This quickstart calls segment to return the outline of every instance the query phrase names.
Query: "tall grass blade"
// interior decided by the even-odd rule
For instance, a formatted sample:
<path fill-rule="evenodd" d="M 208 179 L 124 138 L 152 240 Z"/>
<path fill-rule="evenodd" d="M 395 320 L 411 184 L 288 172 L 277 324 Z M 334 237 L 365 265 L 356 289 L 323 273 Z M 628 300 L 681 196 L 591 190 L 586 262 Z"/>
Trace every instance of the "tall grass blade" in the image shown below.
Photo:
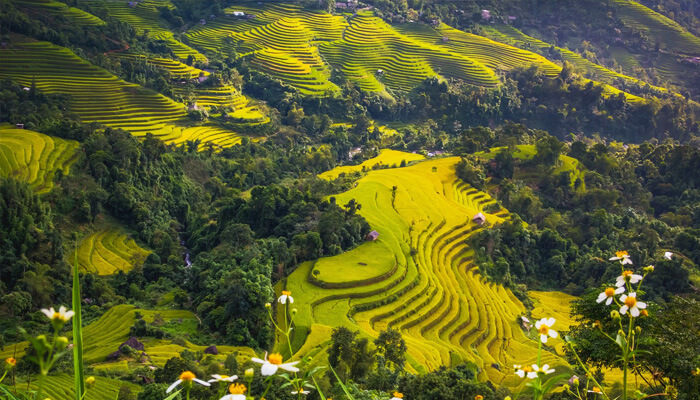
<path fill-rule="evenodd" d="M 76 400 L 82 400 L 85 392 L 85 381 L 84 376 L 83 353 L 82 327 L 81 308 L 81 300 L 78 263 L 77 243 L 76 241 L 75 260 L 73 268 L 73 279 L 72 302 L 72 307 L 75 314 L 73 318 L 73 337 L 74 377 Z"/>

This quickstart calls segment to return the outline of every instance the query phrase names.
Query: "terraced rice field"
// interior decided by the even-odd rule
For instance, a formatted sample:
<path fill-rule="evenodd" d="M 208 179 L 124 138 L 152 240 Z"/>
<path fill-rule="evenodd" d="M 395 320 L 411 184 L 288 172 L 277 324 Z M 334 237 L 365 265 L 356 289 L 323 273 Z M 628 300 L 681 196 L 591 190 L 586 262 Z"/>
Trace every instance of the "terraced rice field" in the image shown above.
<path fill-rule="evenodd" d="M 297 6 L 288 4 L 273 4 L 262 8 L 236 6 L 226 9 L 227 16 L 208 21 L 206 25 L 199 25 L 187 32 L 187 37 L 193 45 L 211 52 L 225 52 L 230 48 L 235 48 L 239 55 L 250 56 L 251 65 L 299 89 L 303 94 L 315 96 L 326 96 L 331 95 L 339 90 L 337 86 L 330 82 L 330 69 L 320 54 L 315 42 L 338 39 L 347 23 L 342 17 L 327 14 L 304 11 Z M 233 18 L 233 12 L 240 12 L 255 15 L 253 20 Z"/>
<path fill-rule="evenodd" d="M 557 75 L 561 72 L 561 67 L 542 56 L 538 54 L 503 43 L 498 42 L 485 37 L 461 31 L 445 24 L 441 24 L 435 28 L 425 24 L 411 23 L 398 25 L 394 27 L 401 33 L 418 40 L 448 49 L 453 52 L 467 56 L 480 62 L 489 68 L 502 71 L 530 64 L 538 64 L 550 78 Z"/>
<path fill-rule="evenodd" d="M 83 10 L 74 7 L 70 7 L 64 3 L 51 0 L 12 0 L 12 3 L 17 7 L 25 11 L 32 13 L 36 13 L 65 19 L 69 23 L 77 25 L 103 25 L 106 23 L 99 18 Z"/>
<path fill-rule="evenodd" d="M 195 101 L 198 107 L 203 107 L 209 109 L 214 106 L 219 107 L 231 107 L 234 111 L 228 115 L 239 123 L 266 123 L 270 120 L 259 107 L 253 104 L 240 92 L 230 85 L 214 87 L 195 85 L 194 89 Z M 113 53 L 112 57 L 146 63 L 160 67 L 168 71 L 174 83 L 173 88 L 174 94 L 184 96 L 187 90 L 186 84 L 189 80 L 201 77 L 209 77 L 211 73 L 171 59 L 154 57 L 148 58 L 142 55 L 123 53 Z M 209 132 L 210 137 L 217 132 Z M 183 137 L 179 142 L 189 139 Z M 223 146 L 225 143 L 216 143 Z"/>
<path fill-rule="evenodd" d="M 179 58 L 184 60 L 191 56 L 196 60 L 201 61 L 206 61 L 206 57 L 196 50 L 175 38 L 172 32 L 162 26 L 159 20 L 159 8 L 164 7 L 175 8 L 169 0 L 145 0 L 134 2 L 138 5 L 131 7 L 127 1 L 107 0 L 91 0 L 86 3 L 95 8 L 103 8 L 107 11 L 109 15 L 117 19 L 130 25 L 140 33 L 148 31 L 150 36 L 157 40 L 162 40 L 173 52 Z"/>
<path fill-rule="evenodd" d="M 616 95 L 621 92 L 624 93 L 628 101 L 641 101 L 640 97 L 624 92 L 610 85 L 617 84 L 618 80 L 640 85 L 647 84 L 638 79 L 613 71 L 595 63 L 567 49 L 554 46 L 559 52 L 563 60 L 570 62 L 575 68 L 585 71 L 588 76 L 595 80 L 605 83 L 605 93 L 612 95 Z M 523 48 L 536 48 L 547 51 L 552 47 L 552 45 L 530 36 L 509 25 L 495 25 L 483 27 L 488 36 L 495 40 Z M 661 87 L 650 85 L 651 88 L 659 92 L 667 92 L 668 90 Z"/>
<path fill-rule="evenodd" d="M 77 250 L 78 256 L 78 262 L 82 271 L 104 275 L 108 275 L 113 274 L 119 271 L 126 272 L 130 271 L 133 267 L 135 263 L 143 263 L 150 252 L 138 246 L 135 242 L 119 229 L 114 228 L 112 229 L 107 229 L 96 232 L 83 239 Z M 69 263 L 74 260 L 75 252 L 70 256 Z"/>
<path fill-rule="evenodd" d="M 320 44 L 319 48 L 326 59 L 335 67 L 340 69 L 346 78 L 359 84 L 362 89 L 370 91 L 381 91 L 384 86 L 397 90 L 409 90 L 427 78 L 434 77 L 463 79 L 467 83 L 488 87 L 496 87 L 498 83 L 495 73 L 480 62 L 468 56 L 451 52 L 435 45 L 418 40 L 402 34 L 370 12 L 360 12 L 350 20 L 350 25 L 343 33 L 342 39 Z"/>
<path fill-rule="evenodd" d="M 237 133 L 210 126 L 194 128 L 183 128 L 176 125 L 185 122 L 185 107 L 171 99 L 135 84 L 125 82 L 108 72 L 81 59 L 69 50 L 46 42 L 28 42 L 14 45 L 0 50 L 0 80 L 9 77 L 24 85 L 29 86 L 34 82 L 39 90 L 49 93 L 66 94 L 70 96 L 69 109 L 80 116 L 83 122 L 97 122 L 110 127 L 124 129 L 139 137 L 149 132 L 167 142 L 181 143 L 187 140 L 201 139 L 202 144 L 211 141 L 214 145 L 224 147 L 241 141 Z M 242 114 L 240 121 L 261 116 L 255 107 L 251 108 L 244 107 L 237 111 Z"/>
<path fill-rule="evenodd" d="M 303 264 L 287 279 L 286 288 L 292 291 L 298 311 L 293 347 L 298 350 L 297 357 L 307 351 L 320 355 L 325 351 L 330 327 L 345 326 L 373 339 L 387 326 L 400 330 L 407 342 L 409 370 L 421 372 L 469 361 L 479 366 L 479 378 L 514 387 L 522 383 L 513 376 L 512 365 L 532 363 L 536 358 L 538 342 L 527 337 L 517 323 L 517 318 L 527 310 L 509 290 L 485 281 L 473 263 L 473 251 L 465 242 L 474 232 L 486 228 L 471 221 L 477 211 L 486 214 L 487 225 L 496 224 L 510 217 L 506 209 L 489 214 L 483 210 L 495 201 L 488 194 L 478 191 L 455 177 L 454 168 L 459 159 L 452 157 L 425 161 L 403 168 L 372 170 L 353 189 L 335 197 L 340 205 L 354 198 L 362 205 L 360 212 L 379 233 L 379 238 L 358 248 L 357 253 L 381 252 L 388 254 L 376 258 L 375 280 L 361 268 L 354 272 L 358 259 L 341 255 Z M 566 368 L 565 362 L 548 351 L 543 358 L 544 362 Z M 314 277 L 313 270 L 322 262 L 322 272 Z M 389 268 L 392 256 L 396 266 Z"/>
<path fill-rule="evenodd" d="M 6 125 L 0 127 L 0 176 L 10 177 L 27 182 L 33 190 L 39 193 L 46 193 L 52 189 L 54 176 L 59 169 L 64 174 L 68 174 L 72 163 L 77 159 L 75 155 L 76 151 L 79 146 L 77 142 L 52 137 L 29 130 L 11 128 Z"/>
<path fill-rule="evenodd" d="M 168 125 L 185 116 L 184 106 L 159 94 L 122 80 L 102 69 L 82 60 L 69 50 L 46 42 L 28 42 L 14 45 L 0 50 L 0 57 L 3 61 L 0 65 L 0 78 L 9 77 L 28 87 L 34 81 L 38 89 L 48 93 L 57 93 L 70 95 L 69 108 L 81 117 L 83 122 L 97 122 L 107 126 L 131 131 L 135 135 L 145 135 L 146 131 L 158 135 L 170 133 L 172 129 Z"/>
<path fill-rule="evenodd" d="M 126 363 L 122 361 L 106 362 L 106 356 L 117 350 L 119 345 L 129 339 L 129 330 L 136 320 L 136 312 L 140 313 L 147 323 L 152 323 L 157 316 L 166 325 L 172 321 L 176 322 L 180 333 L 185 329 L 181 327 L 196 327 L 198 323 L 197 317 L 189 311 L 177 310 L 151 310 L 139 309 L 130 305 L 117 305 L 109 310 L 98 320 L 83 328 L 84 352 L 84 360 L 86 364 L 94 366 L 98 369 L 108 370 L 113 369 L 134 368 L 145 365 L 132 361 Z M 167 340 L 149 339 L 139 338 L 144 344 L 146 353 L 150 359 L 146 364 L 151 364 L 162 368 L 167 360 L 178 355 L 182 350 L 187 349 L 194 352 L 203 350 L 208 346 L 199 346 L 186 341 L 184 346 L 176 345 Z M 220 354 L 216 357 L 222 362 L 229 353 L 238 352 L 240 361 L 245 362 L 255 355 L 254 351 L 248 347 L 216 346 Z M 0 353 L 3 359 L 11 356 L 22 357 L 28 342 L 22 342 L 15 345 L 7 345 Z"/>
<path fill-rule="evenodd" d="M 141 390 L 141 386 L 119 380 L 102 377 L 98 377 L 95 386 L 87 391 L 84 399 L 89 400 L 113 400 L 117 398 L 119 391 L 122 386 L 127 386 L 135 397 Z M 74 379 L 72 375 L 62 374 L 54 376 L 48 376 L 45 382 L 42 395 L 53 400 L 64 400 L 75 399 L 74 384 Z M 37 383 L 31 383 L 30 390 L 37 390 Z"/>
<path fill-rule="evenodd" d="M 407 163 L 425 159 L 424 155 L 403 152 L 389 149 L 381 149 L 379 156 L 367 160 L 360 164 L 356 165 L 340 166 L 319 175 L 320 178 L 330 180 L 336 179 L 341 173 L 349 174 L 356 172 L 360 172 L 373 169 L 375 166 L 380 167 L 386 166 L 391 167 L 397 167 L 404 161 Z"/>
<path fill-rule="evenodd" d="M 674 21 L 664 16 L 633 0 L 612 0 L 616 7 L 616 16 L 626 25 L 640 31 L 654 42 L 657 42 L 670 51 L 681 53 L 692 56 L 696 56 L 700 55 L 700 38 L 696 37 Z"/>
<path fill-rule="evenodd" d="M 202 76 L 211 76 L 209 72 L 193 67 L 179 61 L 160 57 L 147 57 L 143 55 L 119 52 L 110 54 L 111 57 L 133 61 L 139 61 L 160 67 L 167 70 L 170 74 L 172 79 L 193 79 Z"/>

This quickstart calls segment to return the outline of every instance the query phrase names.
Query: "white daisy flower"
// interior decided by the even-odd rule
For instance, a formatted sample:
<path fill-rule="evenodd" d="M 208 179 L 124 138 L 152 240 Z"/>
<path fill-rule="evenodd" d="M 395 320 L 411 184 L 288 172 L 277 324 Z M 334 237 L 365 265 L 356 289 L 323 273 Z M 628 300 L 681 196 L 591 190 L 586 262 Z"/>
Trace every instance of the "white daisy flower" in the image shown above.
<path fill-rule="evenodd" d="M 620 308 L 620 314 L 626 314 L 628 310 L 633 317 L 638 317 L 640 314 L 640 309 L 644 309 L 648 306 L 643 302 L 637 301 L 636 296 L 636 292 L 633 292 L 628 295 L 630 296 L 624 295 L 620 296 L 620 301 L 625 304 Z"/>
<path fill-rule="evenodd" d="M 556 371 L 554 369 L 550 369 L 548 364 L 543 365 L 541 369 L 540 368 L 540 367 L 535 364 L 532 365 L 532 366 L 534 377 L 536 377 L 538 373 L 542 373 L 546 375 L 547 375 L 552 373 Z"/>
<path fill-rule="evenodd" d="M 297 390 L 293 391 L 292 390 L 291 394 L 296 395 L 300 393 L 306 395 L 310 393 L 310 391 L 303 390 L 299 391 L 295 391 Z"/>
<path fill-rule="evenodd" d="M 540 339 L 542 343 L 547 343 L 548 337 L 556 338 L 558 337 L 558 333 L 550 328 L 555 322 L 554 318 L 543 318 L 536 322 L 535 326 L 538 331 L 540 335 Z"/>
<path fill-rule="evenodd" d="M 669 259 L 667 260 L 671 260 L 673 257 L 673 253 L 668 251 L 664 253 L 664 258 Z"/>
<path fill-rule="evenodd" d="M 523 378 L 527 377 L 528 379 L 532 379 L 536 377 L 537 376 L 532 367 L 528 366 L 523 367 L 520 365 L 514 365 L 515 373 L 518 377 Z"/>
<path fill-rule="evenodd" d="M 622 274 L 616 278 L 615 287 L 623 287 L 628 280 L 630 284 L 635 284 L 642 280 L 643 276 L 638 274 L 634 274 L 633 271 L 625 270 Z"/>
<path fill-rule="evenodd" d="M 631 259 L 627 251 L 619 251 L 615 253 L 615 257 L 611 257 L 609 260 L 613 261 L 616 260 L 622 260 L 622 264 L 624 265 L 629 264 L 633 264 Z"/>
<path fill-rule="evenodd" d="M 245 385 L 238 383 L 230 385 L 229 390 L 230 394 L 222 397 L 220 400 L 246 400 L 246 396 L 245 393 L 247 389 Z"/>
<path fill-rule="evenodd" d="M 278 298 L 278 301 L 282 304 L 286 304 L 288 300 L 290 304 L 294 302 L 294 300 L 291 295 L 291 291 L 282 291 L 282 295 Z"/>
<path fill-rule="evenodd" d="M 402 393 L 398 392 L 394 392 L 392 395 L 394 396 L 389 400 L 402 400 L 404 396 L 403 395 Z"/>
<path fill-rule="evenodd" d="M 173 389 L 182 383 L 189 384 L 194 381 L 204 386 L 210 386 L 210 383 L 196 378 L 195 374 L 189 371 L 185 371 L 180 375 L 178 380 L 173 383 L 166 391 L 166 393 L 170 393 Z"/>
<path fill-rule="evenodd" d="M 74 311 L 68 311 L 65 306 L 61 306 L 58 311 L 55 311 L 53 307 L 51 307 L 48 309 L 40 309 L 47 317 L 53 321 L 60 321 L 64 323 L 68 322 L 73 315 L 75 314 Z"/>
<path fill-rule="evenodd" d="M 230 383 L 237 379 L 237 375 L 230 376 L 224 375 L 215 374 L 211 376 L 215 379 L 212 379 L 208 381 L 209 383 L 218 382 L 226 382 Z"/>
<path fill-rule="evenodd" d="M 266 352 L 264 360 L 257 358 L 251 358 L 252 361 L 258 363 L 263 364 L 261 368 L 261 372 L 263 376 L 269 376 L 275 374 L 279 368 L 291 372 L 297 372 L 300 370 L 293 366 L 299 362 L 299 361 L 288 363 L 282 363 L 283 359 L 281 355 L 277 353 L 270 354 L 269 358 Z"/>
<path fill-rule="evenodd" d="M 625 290 L 624 284 L 623 286 L 615 288 L 611 287 L 606 288 L 604 292 L 600 293 L 597 299 L 597 303 L 601 303 L 602 301 L 606 301 L 606 305 L 610 305 L 612 302 L 615 295 L 623 293 Z"/>

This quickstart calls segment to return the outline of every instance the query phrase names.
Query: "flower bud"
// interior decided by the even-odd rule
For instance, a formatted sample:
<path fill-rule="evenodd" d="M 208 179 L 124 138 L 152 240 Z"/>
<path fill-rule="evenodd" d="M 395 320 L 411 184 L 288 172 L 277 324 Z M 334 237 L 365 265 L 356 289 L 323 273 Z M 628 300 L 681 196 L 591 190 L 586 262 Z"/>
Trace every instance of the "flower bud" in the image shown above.
<path fill-rule="evenodd" d="M 271 308 L 271 304 L 269 303 L 265 303 L 265 308 L 269 308 L 267 309 Z"/>
<path fill-rule="evenodd" d="M 94 387 L 96 379 L 94 376 L 91 376 L 86 379 L 86 383 L 85 381 L 87 387 L 90 388 Z"/>
<path fill-rule="evenodd" d="M 14 357 L 10 357 L 5 360 L 5 368 L 9 370 L 10 369 L 14 368 L 16 365 L 17 361 Z"/>
<path fill-rule="evenodd" d="M 637 334 L 640 334 L 642 330 L 643 329 L 639 326 L 637 326 L 636 329 Z"/>
<path fill-rule="evenodd" d="M 643 269 L 643 272 L 646 274 L 653 272 L 655 268 L 653 265 L 649 265 Z"/>
<path fill-rule="evenodd" d="M 507 396 L 503 399 L 506 400 L 512 400 L 511 397 L 512 396 Z"/>
<path fill-rule="evenodd" d="M 617 322 L 621 319 L 621 315 L 620 315 L 619 311 L 615 310 L 612 310 L 610 313 L 611 319 L 616 322 Z"/>
<path fill-rule="evenodd" d="M 254 375 L 254 370 L 253 368 L 249 368 L 245 370 L 244 375 L 246 379 L 252 379 Z"/>
<path fill-rule="evenodd" d="M 294 315 L 299 311 L 295 308 L 294 307 L 291 311 L 291 314 Z"/>
<path fill-rule="evenodd" d="M 601 322 L 597 320 L 598 321 L 595 321 L 592 325 L 593 328 L 601 328 Z"/>
<path fill-rule="evenodd" d="M 57 346 L 59 350 L 61 350 L 65 349 L 68 345 L 68 338 L 66 337 L 61 336 L 61 337 L 56 338 L 56 346 Z"/>
<path fill-rule="evenodd" d="M 648 311 L 646 310 L 641 310 L 640 313 L 640 315 L 644 317 L 648 317 L 649 315 Z"/>

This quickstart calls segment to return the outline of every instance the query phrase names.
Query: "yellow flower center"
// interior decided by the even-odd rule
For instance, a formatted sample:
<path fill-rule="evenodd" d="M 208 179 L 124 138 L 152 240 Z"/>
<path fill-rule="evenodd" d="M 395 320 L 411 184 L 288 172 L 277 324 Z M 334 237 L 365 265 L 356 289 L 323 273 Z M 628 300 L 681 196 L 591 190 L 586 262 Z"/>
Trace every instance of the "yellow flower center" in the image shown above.
<path fill-rule="evenodd" d="M 597 387 L 593 387 L 592 390 L 592 392 L 597 393 L 602 393 L 601 389 Z"/>
<path fill-rule="evenodd" d="M 629 255 L 627 251 L 618 251 L 614 254 L 619 258 L 622 258 Z"/>
<path fill-rule="evenodd" d="M 627 270 L 623 272 L 622 275 L 626 280 L 629 280 L 633 274 L 633 271 L 629 270 Z"/>
<path fill-rule="evenodd" d="M 246 386 L 242 384 L 238 383 L 230 385 L 229 390 L 230 393 L 236 395 L 244 394 L 247 390 Z"/>
<path fill-rule="evenodd" d="M 549 331 L 549 327 L 547 325 L 543 324 L 542 324 L 539 329 L 538 332 L 543 335 L 547 335 Z"/>
<path fill-rule="evenodd" d="M 12 357 L 5 359 L 5 361 L 6 363 L 14 367 L 16 364 L 16 359 Z"/>
<path fill-rule="evenodd" d="M 533 368 L 530 366 L 526 366 L 522 368 L 522 371 L 529 373 L 529 372 L 533 372 Z"/>
<path fill-rule="evenodd" d="M 269 355 L 268 360 L 269 363 L 277 365 L 281 365 L 283 360 L 283 359 L 281 354 L 274 353 Z"/>
<path fill-rule="evenodd" d="M 615 288 L 610 287 L 605 289 L 605 293 L 606 297 L 612 297 L 615 293 Z"/>
<path fill-rule="evenodd" d="M 483 396 L 481 395 L 476 395 L 475 398 L 475 400 L 483 400 Z"/>
<path fill-rule="evenodd" d="M 403 398 L 403 394 L 399 392 L 394 392 L 393 395 L 393 397 L 399 398 Z"/>
<path fill-rule="evenodd" d="M 189 371 L 184 371 L 179 377 L 179 379 L 185 382 L 191 382 L 196 377 L 195 374 Z"/>
<path fill-rule="evenodd" d="M 282 291 L 282 295 L 290 296 L 291 295 L 291 291 Z"/>
<path fill-rule="evenodd" d="M 637 302 L 636 298 L 631 296 L 628 296 L 625 300 L 624 304 L 630 308 L 635 307 Z"/>
<path fill-rule="evenodd" d="M 52 319 L 55 320 L 63 320 L 63 319 L 62 315 L 58 312 L 54 312 Z"/>

